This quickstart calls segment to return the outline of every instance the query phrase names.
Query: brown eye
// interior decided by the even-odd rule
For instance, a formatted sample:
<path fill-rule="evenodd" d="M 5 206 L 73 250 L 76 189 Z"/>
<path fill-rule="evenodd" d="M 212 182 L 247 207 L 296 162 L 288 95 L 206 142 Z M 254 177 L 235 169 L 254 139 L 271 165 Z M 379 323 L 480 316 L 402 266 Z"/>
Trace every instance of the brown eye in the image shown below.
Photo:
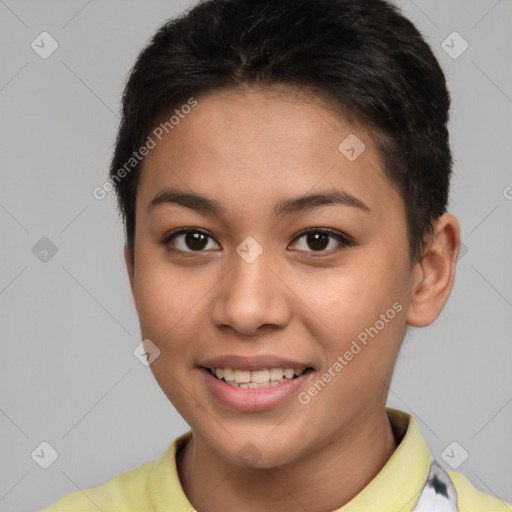
<path fill-rule="evenodd" d="M 354 244 L 349 238 L 338 233 L 327 230 L 314 228 L 302 232 L 295 238 L 295 242 L 304 239 L 303 244 L 295 243 L 299 246 L 298 250 L 309 252 L 315 252 L 330 253 L 344 248 Z"/>
<path fill-rule="evenodd" d="M 207 248 L 209 240 L 214 240 L 209 235 L 197 229 L 188 228 L 190 229 L 182 229 L 166 236 L 160 243 L 174 250 L 185 252 L 204 252 L 203 249 Z"/>
<path fill-rule="evenodd" d="M 329 245 L 329 241 L 330 235 L 328 234 L 318 232 L 316 233 L 309 233 L 306 235 L 306 242 L 309 247 L 316 251 L 325 249 Z"/>

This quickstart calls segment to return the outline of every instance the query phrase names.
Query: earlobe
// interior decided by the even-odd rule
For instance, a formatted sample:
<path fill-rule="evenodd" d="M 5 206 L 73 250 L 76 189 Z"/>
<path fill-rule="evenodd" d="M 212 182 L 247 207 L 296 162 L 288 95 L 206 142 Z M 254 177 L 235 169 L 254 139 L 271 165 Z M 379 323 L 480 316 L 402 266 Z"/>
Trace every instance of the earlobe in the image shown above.
<path fill-rule="evenodd" d="M 460 247 L 460 229 L 458 221 L 453 215 L 445 213 L 436 220 L 435 227 L 435 232 L 428 244 L 422 259 L 417 265 L 413 274 L 412 286 L 410 291 L 411 297 L 407 313 L 406 322 L 413 327 L 424 327 L 434 322 L 441 312 L 448 299 L 454 284 L 456 266 Z"/>

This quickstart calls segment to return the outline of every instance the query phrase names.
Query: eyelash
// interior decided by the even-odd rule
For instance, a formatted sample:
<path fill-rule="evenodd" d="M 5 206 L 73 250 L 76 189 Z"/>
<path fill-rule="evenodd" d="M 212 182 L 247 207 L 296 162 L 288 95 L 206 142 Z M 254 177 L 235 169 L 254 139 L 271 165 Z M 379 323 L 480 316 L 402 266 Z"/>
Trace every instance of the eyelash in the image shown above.
<path fill-rule="evenodd" d="M 337 249 L 314 251 L 298 251 L 303 252 L 329 255 L 354 245 L 354 242 L 347 236 L 329 229 L 323 228 L 309 228 L 299 232 L 292 241 L 292 243 L 311 233 L 319 233 L 327 235 L 337 240 L 340 244 Z M 207 252 L 203 250 L 191 251 L 184 251 L 180 249 L 176 249 L 169 246 L 170 242 L 178 235 L 192 233 L 200 233 L 212 239 L 214 239 L 209 234 L 198 228 L 181 228 L 166 235 L 159 243 L 160 244 L 175 252 L 186 253 L 196 253 Z"/>

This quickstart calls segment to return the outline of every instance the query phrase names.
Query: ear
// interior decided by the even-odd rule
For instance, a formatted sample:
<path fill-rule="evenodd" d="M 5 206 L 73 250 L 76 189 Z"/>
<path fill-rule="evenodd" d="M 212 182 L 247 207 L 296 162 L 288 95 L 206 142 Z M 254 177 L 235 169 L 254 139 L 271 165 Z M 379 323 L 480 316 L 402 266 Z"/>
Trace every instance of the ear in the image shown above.
<path fill-rule="evenodd" d="M 435 232 L 428 244 L 421 261 L 416 264 L 413 274 L 411 297 L 407 313 L 406 322 L 413 327 L 424 327 L 434 322 L 441 312 L 448 299 L 454 283 L 456 266 L 460 248 L 460 229 L 458 221 L 453 215 L 445 213 L 435 221 Z"/>
<path fill-rule="evenodd" d="M 125 243 L 124 248 L 124 257 L 126 265 L 129 278 L 132 295 L 135 299 L 134 294 L 134 263 L 131 257 L 128 245 L 129 244 Z"/>

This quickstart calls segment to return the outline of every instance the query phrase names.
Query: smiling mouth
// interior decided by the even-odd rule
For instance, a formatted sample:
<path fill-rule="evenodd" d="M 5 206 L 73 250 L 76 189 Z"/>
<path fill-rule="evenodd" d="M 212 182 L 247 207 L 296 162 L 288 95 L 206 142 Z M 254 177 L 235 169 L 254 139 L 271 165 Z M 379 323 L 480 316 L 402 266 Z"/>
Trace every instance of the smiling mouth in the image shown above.
<path fill-rule="evenodd" d="M 248 370 L 228 368 L 217 368 L 201 367 L 210 372 L 216 378 L 234 387 L 253 389 L 277 386 L 293 380 L 302 375 L 307 374 L 314 370 L 310 367 L 306 367 L 302 369 L 265 368 L 252 371 Z"/>

